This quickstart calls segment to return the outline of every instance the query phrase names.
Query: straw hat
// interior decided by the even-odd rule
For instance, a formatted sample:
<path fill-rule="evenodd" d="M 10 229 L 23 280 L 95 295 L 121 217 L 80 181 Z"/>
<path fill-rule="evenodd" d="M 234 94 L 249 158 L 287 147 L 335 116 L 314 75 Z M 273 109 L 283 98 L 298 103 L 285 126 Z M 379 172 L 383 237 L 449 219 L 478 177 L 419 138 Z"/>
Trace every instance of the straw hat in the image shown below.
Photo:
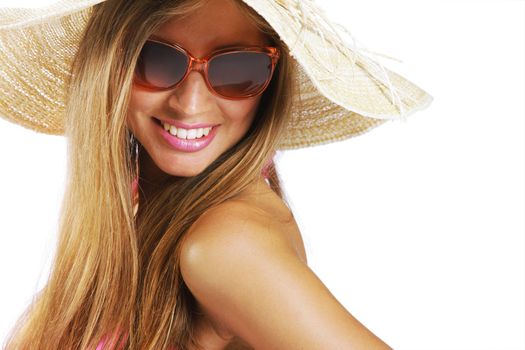
<path fill-rule="evenodd" d="M 295 81 L 298 93 L 293 98 L 292 120 L 288 127 L 280 150 L 318 145 L 345 139 L 366 132 L 388 120 L 403 119 L 414 112 L 428 106 L 433 98 L 419 87 L 373 60 L 343 37 L 348 31 L 326 19 L 322 11 L 310 0 L 242 0 L 267 20 L 290 49 L 292 59 L 299 73 Z M 35 9 L 20 9 L 8 8 L 0 9 L 0 115 L 10 121 L 41 133 L 60 135 L 64 133 L 65 104 L 68 88 L 66 82 L 70 74 L 70 66 L 78 47 L 79 39 L 91 13 L 92 6 L 105 0 L 62 0 L 52 5 Z"/>

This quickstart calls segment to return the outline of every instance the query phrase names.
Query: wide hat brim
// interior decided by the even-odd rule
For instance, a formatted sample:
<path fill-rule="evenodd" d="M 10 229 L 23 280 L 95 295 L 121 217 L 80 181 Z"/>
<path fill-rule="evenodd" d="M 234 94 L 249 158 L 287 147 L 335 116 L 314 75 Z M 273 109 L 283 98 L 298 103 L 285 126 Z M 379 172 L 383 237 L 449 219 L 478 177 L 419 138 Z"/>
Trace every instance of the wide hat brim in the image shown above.
<path fill-rule="evenodd" d="M 242 0 L 269 22 L 289 48 L 298 73 L 294 82 L 297 93 L 293 99 L 292 117 L 279 148 L 283 150 L 318 145 L 341 140 L 364 133 L 388 120 L 404 119 L 416 111 L 426 108 L 432 102 L 432 97 L 413 83 L 384 67 L 341 39 L 338 33 L 311 0 Z M 78 47 L 79 40 L 91 13 L 92 6 L 105 0 L 64 0 L 47 7 L 32 9 L 20 9 L 8 8 L 0 9 L 0 117 L 38 132 L 56 135 L 64 135 L 65 103 L 68 91 L 71 64 Z"/>

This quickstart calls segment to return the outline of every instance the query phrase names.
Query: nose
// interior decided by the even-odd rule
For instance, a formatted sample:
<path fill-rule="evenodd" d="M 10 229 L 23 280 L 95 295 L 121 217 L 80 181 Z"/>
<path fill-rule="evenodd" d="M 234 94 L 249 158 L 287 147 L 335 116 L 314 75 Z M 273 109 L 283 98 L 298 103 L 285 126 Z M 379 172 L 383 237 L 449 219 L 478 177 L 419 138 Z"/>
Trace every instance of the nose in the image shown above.
<path fill-rule="evenodd" d="M 188 115 L 194 115 L 207 110 L 211 110 L 210 105 L 214 100 L 214 96 L 207 86 L 204 76 L 203 66 L 199 63 L 195 62 L 192 68 L 193 68 L 186 77 L 173 91 L 170 95 L 169 106 Z"/>

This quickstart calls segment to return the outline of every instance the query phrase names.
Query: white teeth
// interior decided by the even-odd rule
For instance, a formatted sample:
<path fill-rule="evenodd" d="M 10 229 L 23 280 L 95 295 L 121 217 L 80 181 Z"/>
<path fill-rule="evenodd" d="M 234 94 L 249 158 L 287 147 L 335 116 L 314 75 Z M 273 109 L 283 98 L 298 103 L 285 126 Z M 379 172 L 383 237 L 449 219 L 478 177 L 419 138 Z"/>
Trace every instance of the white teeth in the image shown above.
<path fill-rule="evenodd" d="M 188 130 L 180 128 L 177 128 L 177 132 L 176 136 L 182 139 L 186 139 L 188 132 Z"/>
<path fill-rule="evenodd" d="M 195 129 L 191 129 L 187 131 L 187 139 L 195 139 L 196 137 L 197 130 Z"/>
<path fill-rule="evenodd" d="M 182 139 L 197 139 L 208 135 L 212 128 L 212 127 L 192 129 L 188 129 L 178 128 L 174 126 L 167 123 L 162 122 L 163 128 L 167 131 L 172 135 Z"/>

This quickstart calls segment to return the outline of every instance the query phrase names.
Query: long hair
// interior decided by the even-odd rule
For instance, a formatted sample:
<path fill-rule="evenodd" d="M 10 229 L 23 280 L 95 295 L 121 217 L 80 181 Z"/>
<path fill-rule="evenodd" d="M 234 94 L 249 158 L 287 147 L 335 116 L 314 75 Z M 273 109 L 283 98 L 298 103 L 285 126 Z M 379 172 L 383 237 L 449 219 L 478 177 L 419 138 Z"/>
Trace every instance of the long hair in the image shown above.
<path fill-rule="evenodd" d="M 206 0 L 141 1 L 109 0 L 94 6 L 73 62 L 66 114 L 66 135 L 68 139 L 68 167 L 66 188 L 61 208 L 57 248 L 48 281 L 18 321 L 6 344 L 6 349 L 94 349 L 105 336 L 110 349 L 121 343 L 130 349 L 165 349 L 172 345 L 185 350 L 189 345 L 198 346 L 194 329 L 197 315 L 196 302 L 183 281 L 179 268 L 179 250 L 188 229 L 206 210 L 236 196 L 259 177 L 265 163 L 274 154 L 290 115 L 294 71 L 288 49 L 266 21 L 241 1 L 234 0 L 239 7 L 280 49 L 282 54 L 271 83 L 261 98 L 257 113 L 250 128 L 241 140 L 214 160 L 202 173 L 192 177 L 170 177 L 148 202 L 140 205 L 141 220 L 137 224 L 130 186 L 137 174 L 132 136 L 126 125 L 126 118 L 135 65 L 144 42 L 161 24 L 175 16 L 183 16 L 198 9 Z M 275 167 L 272 162 L 268 171 L 270 187 L 284 200 Z"/>

